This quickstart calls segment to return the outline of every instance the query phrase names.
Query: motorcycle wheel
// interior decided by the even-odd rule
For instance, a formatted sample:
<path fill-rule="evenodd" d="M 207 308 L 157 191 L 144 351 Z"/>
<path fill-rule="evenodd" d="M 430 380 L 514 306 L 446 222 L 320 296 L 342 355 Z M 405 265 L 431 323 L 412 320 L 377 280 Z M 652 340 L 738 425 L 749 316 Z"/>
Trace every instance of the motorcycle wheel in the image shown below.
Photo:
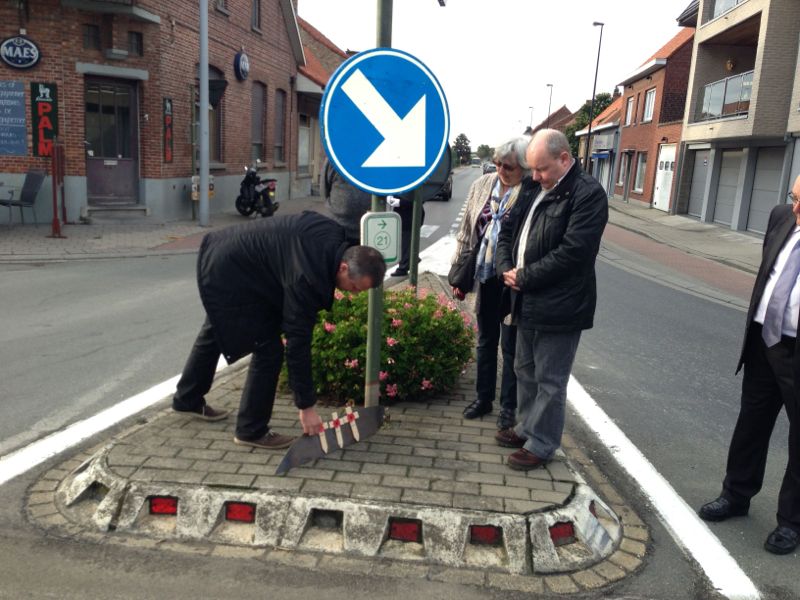
<path fill-rule="evenodd" d="M 235 206 L 237 210 L 241 215 L 245 216 L 249 216 L 253 213 L 254 209 L 253 205 L 245 200 L 240 194 L 235 201 Z"/>

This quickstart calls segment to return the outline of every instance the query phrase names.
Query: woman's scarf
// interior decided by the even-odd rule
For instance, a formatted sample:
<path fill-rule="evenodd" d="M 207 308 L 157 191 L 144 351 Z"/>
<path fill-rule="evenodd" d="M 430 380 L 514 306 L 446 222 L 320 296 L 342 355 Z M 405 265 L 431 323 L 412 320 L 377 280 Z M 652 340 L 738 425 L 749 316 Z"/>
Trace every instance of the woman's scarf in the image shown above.
<path fill-rule="evenodd" d="M 503 218 L 512 207 L 518 196 L 521 187 L 521 183 L 507 190 L 501 199 L 501 183 L 498 176 L 488 201 L 491 213 L 491 219 L 482 238 L 476 265 L 476 278 L 482 283 L 496 276 L 495 261 L 497 242 Z"/>

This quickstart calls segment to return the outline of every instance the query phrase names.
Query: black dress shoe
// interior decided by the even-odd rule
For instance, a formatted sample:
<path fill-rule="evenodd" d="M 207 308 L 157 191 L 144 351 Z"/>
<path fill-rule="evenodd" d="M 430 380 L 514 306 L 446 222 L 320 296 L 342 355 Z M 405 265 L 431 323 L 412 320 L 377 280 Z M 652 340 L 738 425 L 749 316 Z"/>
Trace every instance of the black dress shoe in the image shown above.
<path fill-rule="evenodd" d="M 507 459 L 507 464 L 510 468 L 515 470 L 526 471 L 538 468 L 546 464 L 548 461 L 537 456 L 524 448 L 520 448 L 520 449 L 509 455 Z"/>
<path fill-rule="evenodd" d="M 716 499 L 703 505 L 698 512 L 702 520 L 716 522 L 725 520 L 732 517 L 747 515 L 749 508 L 749 504 L 742 505 L 733 503 L 721 496 Z"/>
<path fill-rule="evenodd" d="M 515 415 L 515 411 L 513 408 L 501 407 L 498 417 L 497 422 L 497 426 L 498 430 L 504 430 L 511 429 L 515 426 L 516 422 Z"/>
<path fill-rule="evenodd" d="M 769 534 L 763 548 L 772 553 L 781 555 L 791 553 L 797 548 L 800 543 L 800 533 L 786 526 L 779 526 Z"/>
<path fill-rule="evenodd" d="M 396 268 L 391 274 L 392 277 L 400 277 L 407 276 L 408 274 L 408 270 L 406 269 Z"/>
<path fill-rule="evenodd" d="M 463 414 L 464 418 L 469 419 L 475 419 L 492 412 L 492 403 L 476 400 L 464 409 Z"/>

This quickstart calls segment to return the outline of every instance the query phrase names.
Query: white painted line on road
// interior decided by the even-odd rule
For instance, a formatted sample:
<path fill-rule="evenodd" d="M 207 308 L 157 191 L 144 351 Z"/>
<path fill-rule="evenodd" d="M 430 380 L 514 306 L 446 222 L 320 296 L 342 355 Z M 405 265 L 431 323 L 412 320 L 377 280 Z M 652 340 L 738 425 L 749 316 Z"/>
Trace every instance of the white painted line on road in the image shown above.
<path fill-rule="evenodd" d="M 47 460 L 159 402 L 174 391 L 180 376 L 175 376 L 100 412 L 93 416 L 73 424 L 63 429 L 0 458 L 0 486 Z M 221 357 L 216 370 L 218 372 L 227 366 Z"/>
<path fill-rule="evenodd" d="M 639 486 L 678 545 L 682 547 L 703 569 L 713 586 L 724 596 L 732 600 L 756 600 L 761 598 L 759 591 L 743 571 L 720 541 L 639 450 L 599 406 L 572 375 L 568 385 L 568 403 L 608 449 L 617 462 Z"/>

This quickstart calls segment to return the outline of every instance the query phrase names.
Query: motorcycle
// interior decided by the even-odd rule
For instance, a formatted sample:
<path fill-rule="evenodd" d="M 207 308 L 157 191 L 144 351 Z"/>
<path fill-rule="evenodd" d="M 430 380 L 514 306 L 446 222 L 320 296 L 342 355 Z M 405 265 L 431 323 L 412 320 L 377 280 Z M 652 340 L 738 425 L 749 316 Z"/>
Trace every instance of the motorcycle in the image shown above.
<path fill-rule="evenodd" d="M 259 178 L 257 171 L 257 166 L 262 161 L 258 160 L 253 164 L 245 167 L 245 176 L 240 184 L 240 192 L 235 201 L 236 210 L 243 216 L 250 216 L 255 212 L 264 217 L 272 216 L 279 207 L 279 203 L 275 201 L 276 194 L 277 180 L 270 178 Z"/>

